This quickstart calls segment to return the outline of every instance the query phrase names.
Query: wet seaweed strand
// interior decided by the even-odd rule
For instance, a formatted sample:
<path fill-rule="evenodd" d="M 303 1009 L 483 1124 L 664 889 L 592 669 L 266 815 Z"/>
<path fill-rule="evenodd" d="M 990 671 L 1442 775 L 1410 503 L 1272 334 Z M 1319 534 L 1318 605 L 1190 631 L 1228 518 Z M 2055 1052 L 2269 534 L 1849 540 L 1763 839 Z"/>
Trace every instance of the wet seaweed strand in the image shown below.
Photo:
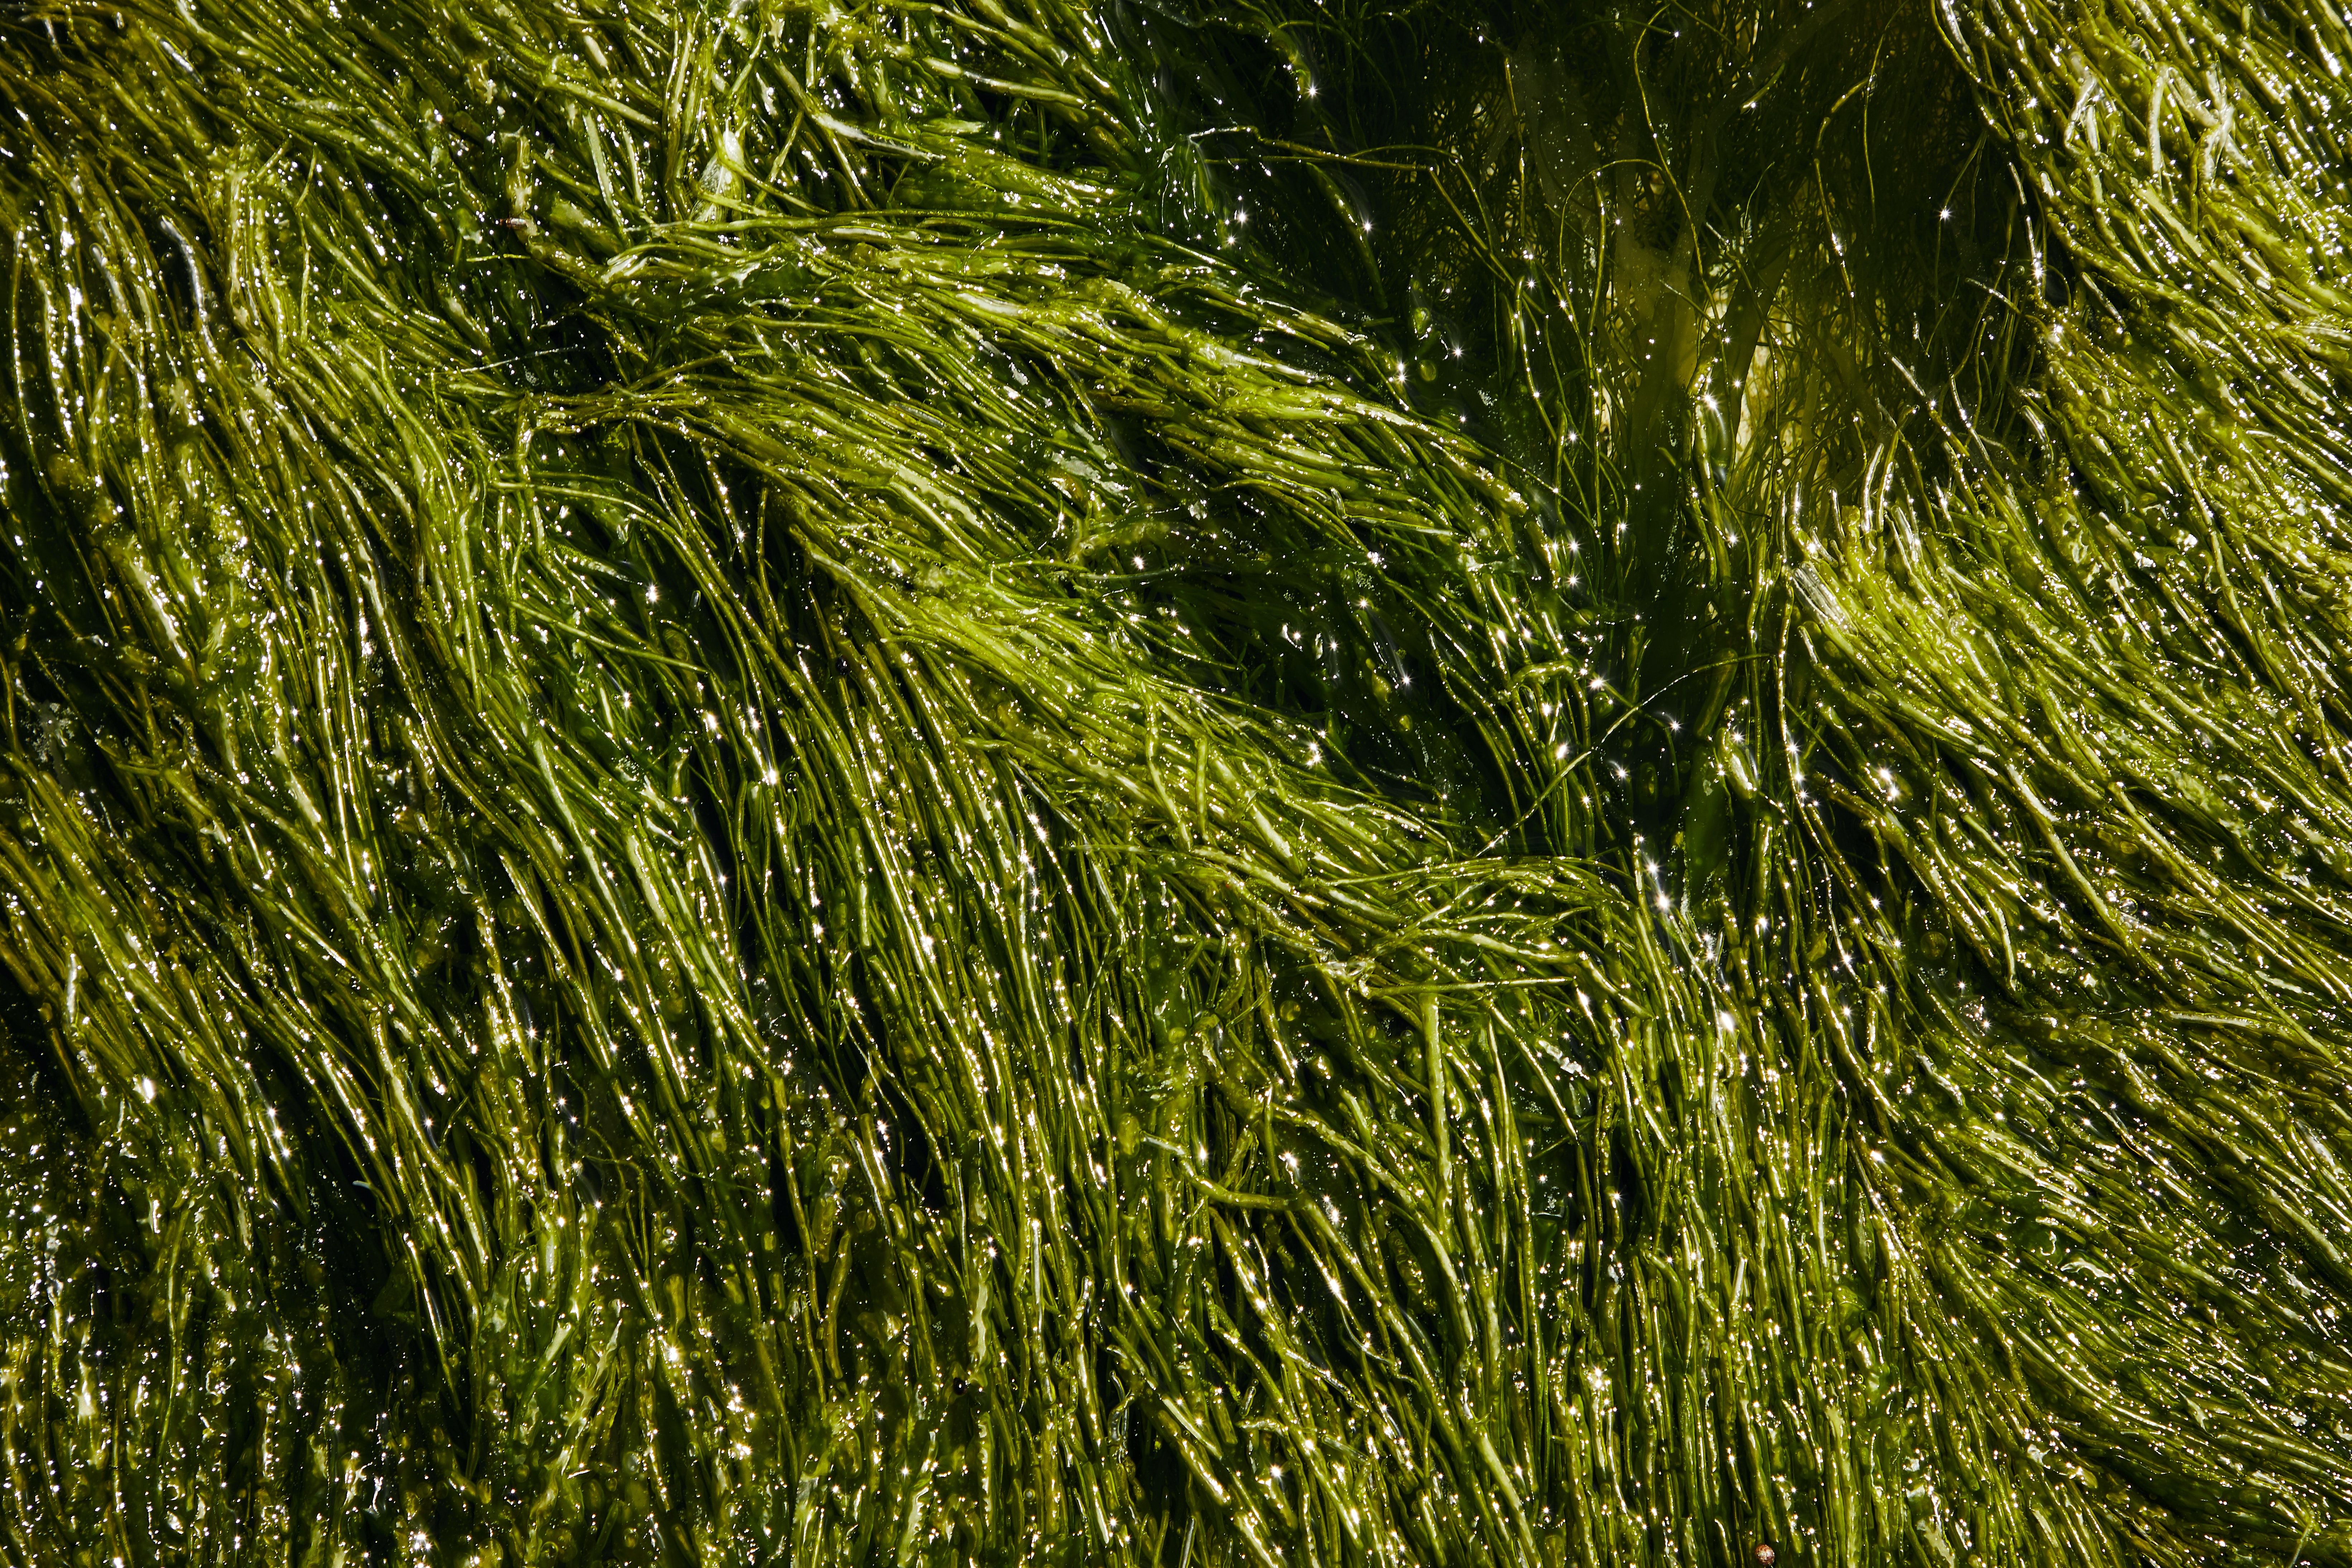
<path fill-rule="evenodd" d="M 0 956 L 10 977 L 0 1128 L 0 1535 L 12 1562 L 2209 1563 L 2352 1560 L 2342 981 L 2352 779 L 2343 768 L 2342 21 L 2325 5 L 1510 7 L 512 5 L 466 13 L 388 5 L 34 6 L 0 21 L 0 170 L 11 335 L 0 463 Z"/>

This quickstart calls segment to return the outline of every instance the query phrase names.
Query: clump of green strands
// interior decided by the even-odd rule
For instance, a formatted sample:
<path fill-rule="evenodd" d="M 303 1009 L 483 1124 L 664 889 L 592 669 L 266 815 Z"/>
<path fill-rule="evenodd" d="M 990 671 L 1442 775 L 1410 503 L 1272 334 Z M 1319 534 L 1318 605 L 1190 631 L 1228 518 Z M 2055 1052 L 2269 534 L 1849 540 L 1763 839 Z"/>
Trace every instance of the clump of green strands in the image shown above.
<path fill-rule="evenodd" d="M 2335 0 L 8 0 L 0 29 L 0 1558 L 16 1564 L 669 1563 L 1618 1564 L 2152 1564 L 2352 1563 L 2352 31 Z"/>

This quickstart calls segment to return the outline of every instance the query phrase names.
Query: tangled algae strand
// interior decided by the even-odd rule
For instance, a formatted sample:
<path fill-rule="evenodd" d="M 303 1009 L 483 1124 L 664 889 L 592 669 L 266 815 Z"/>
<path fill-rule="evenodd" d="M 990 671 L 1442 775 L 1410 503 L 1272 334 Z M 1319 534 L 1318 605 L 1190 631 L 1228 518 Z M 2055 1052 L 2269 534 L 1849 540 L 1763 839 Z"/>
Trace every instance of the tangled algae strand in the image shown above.
<path fill-rule="evenodd" d="M 12 2 L 0 15 L 0 200 L 10 335 L 0 384 L 0 1547 L 12 1563 L 2352 1563 L 2352 828 L 2346 22 L 2328 0 L 1692 0 L 1683 6 L 1017 1 Z"/>

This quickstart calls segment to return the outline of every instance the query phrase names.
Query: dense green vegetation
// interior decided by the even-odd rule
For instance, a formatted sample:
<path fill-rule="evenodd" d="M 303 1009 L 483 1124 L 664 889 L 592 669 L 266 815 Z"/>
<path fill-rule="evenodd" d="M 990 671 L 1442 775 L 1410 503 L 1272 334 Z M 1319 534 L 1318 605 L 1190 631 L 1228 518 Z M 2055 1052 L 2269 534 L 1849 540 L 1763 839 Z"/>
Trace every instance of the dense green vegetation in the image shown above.
<path fill-rule="evenodd" d="M 2352 1563 L 2352 32 L 2330 0 L 11 0 L 0 15 L 0 1541 L 11 1563 L 1494 1563 L 1869 1564 Z"/>

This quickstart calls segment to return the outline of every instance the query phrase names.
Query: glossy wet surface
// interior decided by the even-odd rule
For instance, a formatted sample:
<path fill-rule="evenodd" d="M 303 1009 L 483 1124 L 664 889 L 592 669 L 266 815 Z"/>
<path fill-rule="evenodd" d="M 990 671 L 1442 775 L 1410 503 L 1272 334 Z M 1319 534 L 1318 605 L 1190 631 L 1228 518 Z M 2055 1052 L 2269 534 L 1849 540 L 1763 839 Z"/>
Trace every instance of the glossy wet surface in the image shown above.
<path fill-rule="evenodd" d="M 2334 1563 L 2352 1557 L 2347 967 L 2352 935 L 2344 147 L 2350 33 L 2325 6 L 1982 7 L 1428 8 L 553 4 L 465 10 L 391 5 L 32 9 L 0 21 L 0 193 L 10 307 L 0 494 L 0 1535 L 13 1562 L 238 1563 Z"/>

